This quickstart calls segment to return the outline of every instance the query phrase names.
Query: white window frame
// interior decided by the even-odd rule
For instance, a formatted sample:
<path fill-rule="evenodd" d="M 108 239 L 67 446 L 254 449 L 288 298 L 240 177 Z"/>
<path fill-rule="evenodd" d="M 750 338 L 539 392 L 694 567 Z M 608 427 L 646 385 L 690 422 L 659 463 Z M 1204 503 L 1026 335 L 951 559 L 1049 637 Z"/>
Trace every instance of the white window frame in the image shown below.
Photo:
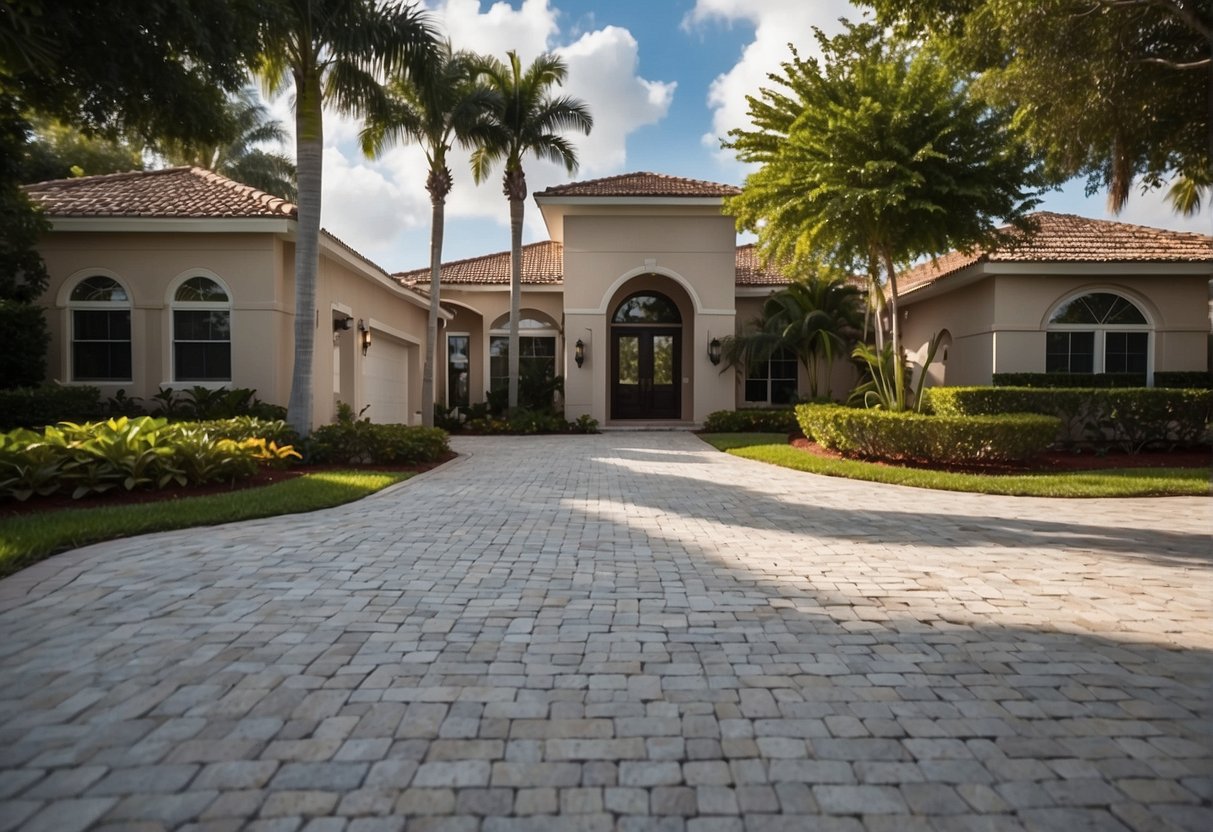
<path fill-rule="evenodd" d="M 563 375 L 561 332 L 551 316 L 539 310 L 531 308 L 522 308 L 519 313 L 521 320 L 530 319 L 547 323 L 551 326 L 544 328 L 519 328 L 519 338 L 542 337 L 549 337 L 553 339 L 553 369 L 555 375 Z M 484 364 L 485 372 L 484 383 L 487 391 L 492 391 L 492 340 L 496 338 L 509 337 L 509 314 L 508 312 L 494 320 L 484 344 Z"/>
<path fill-rule="evenodd" d="M 166 308 L 168 312 L 168 363 L 170 380 L 163 383 L 164 387 L 185 384 L 194 387 L 217 389 L 232 385 L 235 362 L 234 339 L 234 298 L 230 285 L 216 274 L 206 269 L 190 269 L 180 274 L 170 282 L 166 296 Z M 229 350 L 229 375 L 228 379 L 179 380 L 176 364 L 176 311 L 228 311 L 229 333 L 227 342 Z M 227 302 L 177 301 L 176 293 L 184 283 L 193 278 L 204 278 L 214 281 L 226 294 Z M 193 341 L 188 341 L 182 343 L 204 343 Z M 207 343 L 224 343 L 217 341 L 208 341 Z"/>
<path fill-rule="evenodd" d="M 59 298 L 60 305 L 66 310 L 67 320 L 64 330 L 66 335 L 65 364 L 67 371 L 66 375 L 71 384 L 102 386 L 133 384 L 135 360 L 134 345 L 134 297 L 129 285 L 114 272 L 104 269 L 87 269 L 78 272 L 65 282 Z M 131 377 L 123 379 L 77 379 L 75 364 L 75 311 L 116 311 L 122 308 L 128 312 L 131 334 L 127 342 L 130 353 Z M 71 297 L 82 283 L 93 277 L 100 277 L 112 280 L 120 286 L 127 296 L 127 301 L 76 301 Z"/>
<path fill-rule="evenodd" d="M 450 337 L 463 337 L 468 339 L 468 351 L 467 355 L 468 365 L 467 371 L 469 380 L 468 405 L 472 404 L 472 393 L 470 380 L 471 362 L 471 345 L 472 339 L 470 331 L 445 331 L 443 360 L 444 376 L 445 406 L 449 409 L 456 407 L 451 402 L 450 375 Z"/>
<path fill-rule="evenodd" d="M 771 407 L 785 407 L 786 405 L 772 403 L 772 387 L 771 362 L 777 357 L 773 354 L 766 360 L 767 374 L 765 379 L 751 379 L 748 365 L 742 368 L 742 400 L 744 405 L 761 405 Z M 747 388 L 750 380 L 757 381 L 764 381 L 766 386 L 766 395 L 764 399 L 748 399 L 747 394 Z M 789 358 L 781 358 L 781 360 L 792 360 L 796 369 L 795 374 L 792 378 L 794 382 L 794 398 L 799 395 L 800 387 L 800 363 L 793 352 L 784 348 Z M 781 376 L 781 380 L 788 380 Z"/>
<path fill-rule="evenodd" d="M 1084 288 L 1068 293 L 1051 306 L 1045 318 L 1046 346 L 1045 350 L 1047 363 L 1047 335 L 1051 332 L 1093 332 L 1092 375 L 1106 372 L 1106 337 L 1107 333 L 1142 332 L 1147 333 L 1146 368 L 1145 374 L 1147 386 L 1154 386 L 1154 371 L 1155 329 L 1154 318 L 1148 306 L 1140 299 L 1118 288 L 1100 286 Z M 1080 298 L 1096 294 L 1106 294 L 1113 295 L 1132 305 L 1146 320 L 1146 324 L 1081 324 L 1053 323 L 1053 318 L 1062 307 Z"/>

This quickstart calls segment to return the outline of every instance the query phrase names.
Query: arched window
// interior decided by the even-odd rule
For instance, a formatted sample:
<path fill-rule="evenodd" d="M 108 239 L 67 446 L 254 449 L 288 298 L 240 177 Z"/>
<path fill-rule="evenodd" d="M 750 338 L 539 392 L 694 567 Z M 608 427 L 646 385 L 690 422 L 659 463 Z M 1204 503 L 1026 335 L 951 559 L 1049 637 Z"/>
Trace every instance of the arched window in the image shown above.
<path fill-rule="evenodd" d="M 556 376 L 556 339 L 558 328 L 555 322 L 539 311 L 524 309 L 519 312 L 519 369 L 520 379 L 537 385 Z M 510 322 L 508 313 L 494 321 L 490 329 L 489 350 L 489 381 L 490 391 L 505 390 L 508 386 L 509 380 L 508 359 Z"/>
<path fill-rule="evenodd" d="M 69 298 L 71 337 L 71 378 L 77 381 L 128 382 L 132 380 L 131 322 L 131 301 L 126 289 L 113 278 L 97 275 L 83 278 L 73 289 Z"/>
<path fill-rule="evenodd" d="M 650 292 L 642 292 L 630 296 L 623 301 L 615 311 L 612 322 L 618 324 L 681 324 L 681 315 L 677 306 L 668 298 L 661 294 Z"/>
<path fill-rule="evenodd" d="M 1046 338 L 1046 372 L 1067 373 L 1148 373 L 1150 324 L 1142 310 L 1129 299 L 1111 292 L 1093 292 L 1066 300 L 1055 309 L 1048 322 Z"/>
<path fill-rule="evenodd" d="M 231 339 L 230 335 L 231 303 L 227 290 L 214 279 L 203 276 L 193 276 L 181 283 L 175 291 L 172 304 L 173 350 L 173 381 L 203 382 L 231 380 Z"/>

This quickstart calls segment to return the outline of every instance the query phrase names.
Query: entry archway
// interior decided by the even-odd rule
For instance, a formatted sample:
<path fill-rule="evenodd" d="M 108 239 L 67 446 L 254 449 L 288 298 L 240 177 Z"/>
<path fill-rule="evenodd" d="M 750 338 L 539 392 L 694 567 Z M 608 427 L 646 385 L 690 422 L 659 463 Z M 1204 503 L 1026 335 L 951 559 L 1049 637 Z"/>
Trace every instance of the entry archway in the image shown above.
<path fill-rule="evenodd" d="M 682 366 L 683 316 L 677 304 L 663 292 L 643 288 L 628 295 L 611 310 L 610 325 L 611 374 L 610 383 L 611 419 L 644 420 L 677 419 L 682 416 Z"/>

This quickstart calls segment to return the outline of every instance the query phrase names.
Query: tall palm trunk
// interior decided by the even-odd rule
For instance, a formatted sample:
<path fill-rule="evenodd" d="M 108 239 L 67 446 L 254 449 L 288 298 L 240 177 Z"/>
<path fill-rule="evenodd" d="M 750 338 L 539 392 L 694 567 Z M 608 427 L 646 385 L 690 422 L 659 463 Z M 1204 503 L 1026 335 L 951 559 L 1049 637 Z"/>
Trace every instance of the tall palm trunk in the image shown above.
<path fill-rule="evenodd" d="M 508 360 L 508 411 L 512 413 L 517 410 L 519 401 L 520 349 L 519 328 L 522 268 L 521 261 L 522 236 L 526 190 L 525 173 L 520 168 L 512 171 L 507 170 L 505 177 L 505 192 L 510 202 L 511 246 L 511 285 Z"/>
<path fill-rule="evenodd" d="M 889 279 L 890 293 L 889 301 L 891 325 L 891 337 L 895 378 L 894 379 L 897 406 L 898 410 L 905 409 L 906 405 L 903 350 L 900 334 L 898 292 L 896 272 L 890 250 L 884 249 L 882 255 Z"/>
<path fill-rule="evenodd" d="M 427 183 L 427 189 L 431 195 L 432 215 L 430 257 L 430 302 L 427 325 L 427 343 L 422 382 L 422 424 L 427 427 L 432 427 L 434 423 L 435 387 L 435 368 L 438 345 L 438 322 L 440 303 L 440 281 L 444 228 L 444 215 L 445 197 L 450 191 L 452 178 L 449 170 L 443 165 L 431 170 Z"/>
<path fill-rule="evenodd" d="M 300 436 L 307 436 L 313 427 L 313 365 L 316 324 L 316 292 L 321 201 L 323 136 L 322 99 L 319 73 L 296 77 L 297 100 L 296 109 L 298 212 L 295 248 L 295 355 L 288 408 L 288 422 Z"/>

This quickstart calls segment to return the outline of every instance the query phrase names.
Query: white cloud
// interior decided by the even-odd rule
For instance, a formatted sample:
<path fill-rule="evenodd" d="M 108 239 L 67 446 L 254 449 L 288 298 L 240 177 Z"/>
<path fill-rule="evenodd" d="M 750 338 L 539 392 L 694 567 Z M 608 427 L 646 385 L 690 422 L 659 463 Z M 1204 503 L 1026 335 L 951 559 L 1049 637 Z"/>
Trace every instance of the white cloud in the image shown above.
<path fill-rule="evenodd" d="M 739 61 L 713 81 L 708 92 L 708 104 L 713 113 L 713 130 L 703 137 L 704 144 L 714 150 L 731 129 L 748 126 L 746 96 L 755 94 L 767 81 L 767 74 L 778 70 L 781 63 L 791 57 L 787 45 L 792 42 L 804 57 L 820 54 L 811 27 L 816 26 L 828 34 L 840 32 L 839 18 L 845 17 L 853 21 L 859 20 L 862 13 L 845 0 L 697 0 L 696 5 L 683 21 L 684 28 L 691 29 L 716 23 L 731 26 L 740 22 L 754 26 L 754 38 L 745 48 Z M 732 151 L 718 151 L 718 157 L 723 161 L 732 160 Z"/>

